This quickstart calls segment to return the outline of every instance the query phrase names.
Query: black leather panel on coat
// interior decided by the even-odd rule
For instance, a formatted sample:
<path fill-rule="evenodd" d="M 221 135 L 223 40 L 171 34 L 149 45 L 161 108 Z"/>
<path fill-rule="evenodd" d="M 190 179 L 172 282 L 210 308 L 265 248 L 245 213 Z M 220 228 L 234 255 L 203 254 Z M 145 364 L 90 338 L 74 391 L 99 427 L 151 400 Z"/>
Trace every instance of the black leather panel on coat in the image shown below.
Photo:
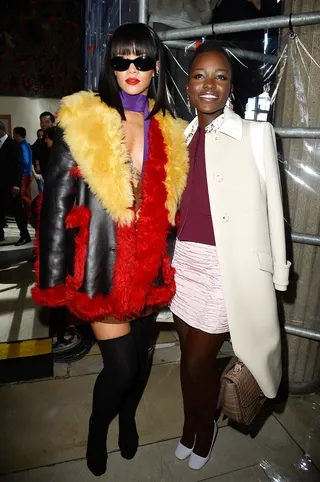
<path fill-rule="evenodd" d="M 75 199 L 75 180 L 70 174 L 70 169 L 76 165 L 68 147 L 63 139 L 62 129 L 58 128 L 52 149 L 48 166 L 43 195 L 40 218 L 39 237 L 40 261 L 39 286 L 42 289 L 65 283 L 65 279 L 67 272 L 68 245 L 67 238 L 67 233 L 65 225 L 65 218 L 68 212 L 72 209 Z"/>
<path fill-rule="evenodd" d="M 166 241 L 167 242 L 166 247 L 166 251 L 172 263 L 172 261 L 175 247 L 176 237 L 176 228 L 171 227 Z M 153 283 L 154 286 L 160 286 L 164 285 L 164 281 L 162 271 L 162 267 L 161 265 L 157 277 Z"/>
<path fill-rule="evenodd" d="M 82 193 L 85 197 L 85 204 L 89 209 L 91 213 L 91 217 L 89 233 L 89 243 L 85 271 L 84 281 L 80 291 L 84 291 L 91 297 L 99 293 L 105 295 L 109 294 L 112 289 L 113 271 L 116 258 L 116 239 L 115 224 L 103 207 L 98 199 L 90 190 L 83 180 L 78 181 L 86 187 L 84 192 L 83 186 L 79 186 Z"/>
<path fill-rule="evenodd" d="M 171 227 L 169 233 L 167 237 L 167 246 L 166 251 L 169 256 L 170 259 L 172 263 L 172 261 L 174 253 L 176 240 L 176 229 L 175 227 Z"/>

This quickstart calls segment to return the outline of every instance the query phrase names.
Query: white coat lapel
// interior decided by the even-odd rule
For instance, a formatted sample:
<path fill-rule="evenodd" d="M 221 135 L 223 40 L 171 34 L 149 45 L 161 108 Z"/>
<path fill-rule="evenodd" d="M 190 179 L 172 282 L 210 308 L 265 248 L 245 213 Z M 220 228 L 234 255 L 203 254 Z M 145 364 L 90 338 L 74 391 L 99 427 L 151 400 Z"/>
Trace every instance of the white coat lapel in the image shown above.
<path fill-rule="evenodd" d="M 207 180 L 208 189 L 210 201 L 210 205 L 212 202 L 212 184 L 216 167 L 215 161 L 213 153 L 217 152 L 217 148 L 219 143 L 219 133 L 208 133 L 205 137 L 205 161 Z"/>

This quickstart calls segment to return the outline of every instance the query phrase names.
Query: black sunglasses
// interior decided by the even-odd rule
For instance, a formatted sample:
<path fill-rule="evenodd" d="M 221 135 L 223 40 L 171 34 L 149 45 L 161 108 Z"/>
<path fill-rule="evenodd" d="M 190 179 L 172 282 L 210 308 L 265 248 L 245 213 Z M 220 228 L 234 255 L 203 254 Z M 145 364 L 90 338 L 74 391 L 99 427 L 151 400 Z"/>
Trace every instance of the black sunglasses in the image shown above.
<path fill-rule="evenodd" d="M 144 72 L 154 70 L 156 66 L 156 61 L 150 57 L 146 56 L 141 56 L 134 59 L 128 59 L 121 56 L 117 56 L 112 58 L 110 62 L 113 70 L 121 72 L 128 70 L 132 62 L 138 70 Z"/>

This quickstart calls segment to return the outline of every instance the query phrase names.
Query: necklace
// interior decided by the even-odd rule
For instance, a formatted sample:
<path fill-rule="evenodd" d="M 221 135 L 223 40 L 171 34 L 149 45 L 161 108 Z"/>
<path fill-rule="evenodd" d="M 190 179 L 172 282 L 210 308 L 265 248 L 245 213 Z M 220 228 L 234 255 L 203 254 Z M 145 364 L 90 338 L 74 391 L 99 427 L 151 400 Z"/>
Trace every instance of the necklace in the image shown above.
<path fill-rule="evenodd" d="M 131 156 L 128 162 L 130 168 L 131 178 L 131 182 L 134 198 L 134 209 L 136 213 L 136 223 L 139 219 L 140 211 L 141 197 L 141 193 L 142 175 L 139 171 L 134 165 L 132 157 Z"/>
<path fill-rule="evenodd" d="M 129 160 L 131 174 L 132 180 L 133 181 L 141 182 L 142 175 L 140 171 L 134 166 L 133 160 L 130 156 L 130 162 Z"/>

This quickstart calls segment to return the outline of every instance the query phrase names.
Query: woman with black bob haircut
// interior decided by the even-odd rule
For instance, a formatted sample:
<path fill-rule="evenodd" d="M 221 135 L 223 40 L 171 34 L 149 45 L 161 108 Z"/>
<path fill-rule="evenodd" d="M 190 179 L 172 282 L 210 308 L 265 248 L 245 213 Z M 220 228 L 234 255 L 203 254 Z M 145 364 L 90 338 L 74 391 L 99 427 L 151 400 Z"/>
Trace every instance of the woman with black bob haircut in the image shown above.
<path fill-rule="evenodd" d="M 216 420 L 220 383 L 216 367 L 216 358 L 229 332 L 236 356 L 247 366 L 266 397 L 276 397 L 281 377 L 281 343 L 275 289 L 284 292 L 287 288 L 290 264 L 286 259 L 283 213 L 277 153 L 273 126 L 266 122 L 255 122 L 242 119 L 230 109 L 232 89 L 232 64 L 228 55 L 217 41 L 207 41 L 197 49 L 190 66 L 187 90 L 191 105 L 195 107 L 197 114 L 185 131 L 189 149 L 190 165 L 186 188 L 181 201 L 180 220 L 173 261 L 176 272 L 176 293 L 171 304 L 181 349 L 181 381 L 184 409 L 184 424 L 181 438 L 174 453 L 179 460 L 189 459 L 188 464 L 191 469 L 200 470 L 210 459 L 218 431 Z"/>
<path fill-rule="evenodd" d="M 176 214 L 185 185 L 188 167 L 188 157 L 183 132 L 185 123 L 175 118 L 167 96 L 166 75 L 163 46 L 154 31 L 145 24 L 126 24 L 119 27 L 109 39 L 103 63 L 98 93 L 79 92 L 62 100 L 42 202 L 38 235 L 37 281 L 32 295 L 36 302 L 51 307 L 65 306 L 82 322 L 90 323 L 100 348 L 104 366 L 95 383 L 87 449 L 87 466 L 96 477 L 106 472 L 107 456 L 106 441 L 109 424 L 119 413 L 119 445 L 122 457 L 132 459 L 137 451 L 139 439 L 135 422 L 135 413 L 146 383 L 150 328 L 154 312 L 160 307 L 168 304 L 175 292 L 174 272 L 171 266 Z"/>
<path fill-rule="evenodd" d="M 165 50 L 158 36 L 153 29 L 144 24 L 133 24 L 128 23 L 123 25 L 114 32 L 111 42 L 108 42 L 103 61 L 99 83 L 98 90 L 101 100 L 111 107 L 116 108 L 121 116 L 122 120 L 125 120 L 125 114 L 120 95 L 119 85 L 116 79 L 110 60 L 117 57 L 121 52 L 121 55 L 130 55 L 133 51 L 136 56 L 143 56 L 165 67 L 157 69 L 157 75 L 152 77 L 147 96 L 155 101 L 154 105 L 150 113 L 150 118 L 161 110 L 165 116 L 166 109 L 175 118 L 173 106 L 168 96 Z"/>

